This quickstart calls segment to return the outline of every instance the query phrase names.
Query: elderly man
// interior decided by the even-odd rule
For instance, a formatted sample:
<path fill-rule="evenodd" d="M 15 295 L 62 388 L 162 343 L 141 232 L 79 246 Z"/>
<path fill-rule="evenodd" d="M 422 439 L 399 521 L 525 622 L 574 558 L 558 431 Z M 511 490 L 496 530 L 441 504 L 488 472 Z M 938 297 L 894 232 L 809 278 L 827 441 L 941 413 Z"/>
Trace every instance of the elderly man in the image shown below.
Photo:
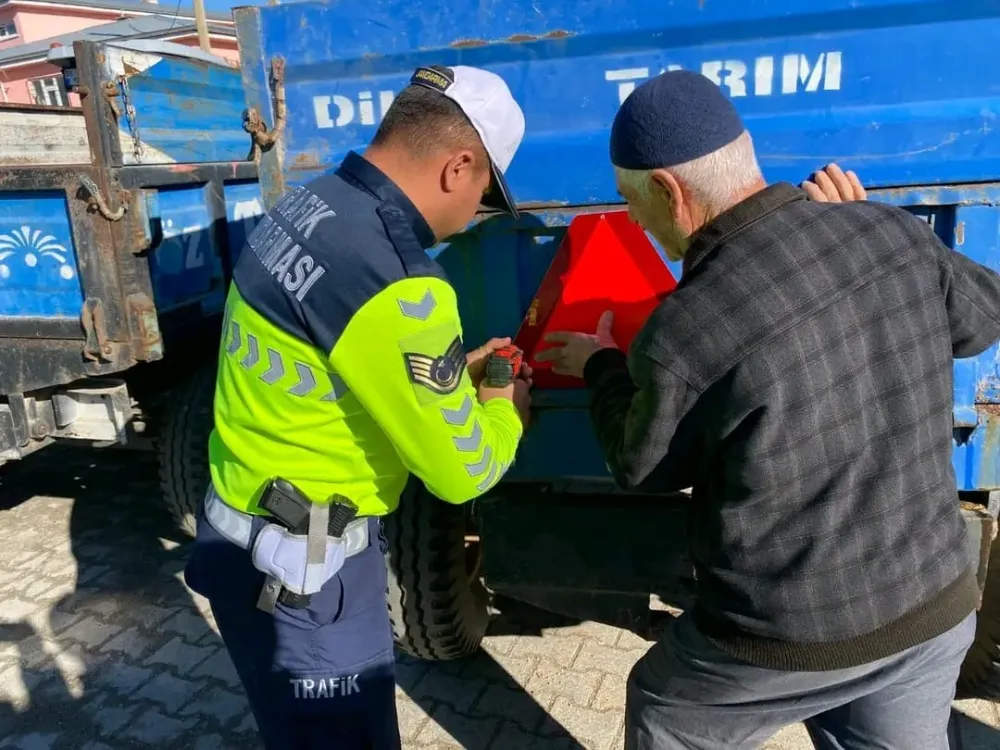
<path fill-rule="evenodd" d="M 679 71 L 664 74 L 637 88 L 621 107 L 612 128 L 611 153 L 619 188 L 633 217 L 684 265 L 683 279 L 639 333 L 627 356 L 614 345 L 607 314 L 597 335 L 554 333 L 551 340 L 565 344 L 546 353 L 556 371 L 583 376 L 591 392 L 593 421 L 608 465 L 621 486 L 655 493 L 693 487 L 690 550 L 696 566 L 698 601 L 634 667 L 627 684 L 627 750 L 754 748 L 787 724 L 804 720 L 818 748 L 946 749 L 946 726 L 960 664 L 974 634 L 977 587 L 964 550 L 965 538 L 952 465 L 952 358 L 978 355 L 1000 338 L 1000 276 L 944 246 L 927 223 L 896 207 L 860 201 L 840 203 L 828 175 L 807 187 L 822 203 L 789 184 L 765 185 L 748 132 L 719 88 L 700 75 Z"/>

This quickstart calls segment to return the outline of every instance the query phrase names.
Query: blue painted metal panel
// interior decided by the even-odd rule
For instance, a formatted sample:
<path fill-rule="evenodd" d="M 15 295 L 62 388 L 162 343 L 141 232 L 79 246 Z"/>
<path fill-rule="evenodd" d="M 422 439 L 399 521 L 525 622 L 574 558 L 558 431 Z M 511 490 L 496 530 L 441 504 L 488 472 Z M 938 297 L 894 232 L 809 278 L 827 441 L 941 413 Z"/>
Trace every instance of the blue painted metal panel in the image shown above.
<path fill-rule="evenodd" d="M 955 411 L 956 423 L 965 420 L 971 404 L 977 427 L 967 437 L 961 434 L 955 453 L 955 467 L 961 488 L 1000 487 L 1000 397 L 998 363 L 1000 349 L 995 345 L 978 357 L 957 362 L 955 370 Z M 995 206 L 960 206 L 954 213 L 952 246 L 978 262 L 1000 271 L 1000 210 Z"/>
<path fill-rule="evenodd" d="M 163 164 L 245 160 L 252 142 L 242 126 L 242 113 L 245 106 L 241 76 L 238 69 L 199 60 L 107 46 L 106 51 L 106 75 L 118 85 L 120 101 L 124 110 L 119 120 L 121 149 L 124 164 Z"/>
<path fill-rule="evenodd" d="M 230 255 L 230 266 L 234 265 L 248 237 L 264 213 L 262 197 L 259 182 L 226 183 L 225 193 L 227 220 L 228 243 Z"/>
<path fill-rule="evenodd" d="M 385 110 L 419 64 L 467 64 L 488 67 L 503 76 L 526 112 L 527 134 L 508 176 L 517 200 L 547 207 L 525 212 L 517 223 L 507 217 L 487 217 L 450 243 L 434 249 L 456 287 L 467 340 L 477 341 L 515 331 L 569 223 L 580 210 L 620 209 L 607 156 L 608 129 L 620 102 L 641 79 L 673 66 L 698 70 L 719 83 L 744 115 L 768 181 L 798 181 L 831 160 L 858 171 L 876 199 L 903 206 L 930 221 L 945 243 L 994 268 L 1000 264 L 1000 139 L 994 137 L 1000 106 L 1000 78 L 993 74 L 996 40 L 1000 38 L 1000 3 L 988 0 L 812 0 L 721 0 L 650 4 L 640 0 L 580 0 L 574 3 L 492 2 L 457 0 L 432 5 L 389 1 L 377 5 L 343 0 L 335 4 L 310 2 L 236 9 L 248 104 L 274 123 L 269 76 L 272 59 L 284 58 L 288 117 L 281 147 L 264 155 L 260 177 L 268 205 L 285 190 L 335 165 L 348 150 L 362 148 L 370 141 Z M 608 479 L 607 471 L 590 429 L 584 391 L 536 392 L 537 415 L 510 480 Z M 1000 355 L 996 346 L 980 357 L 955 363 L 955 466 L 959 489 L 1000 488 Z M 667 264 L 678 277 L 681 264 Z"/>
<path fill-rule="evenodd" d="M 224 307 L 227 275 L 224 268 L 231 266 L 248 233 L 262 213 L 259 185 L 256 181 L 226 185 L 227 243 L 221 248 L 209 204 L 211 185 L 199 184 L 145 190 L 146 211 L 154 244 L 150 249 L 150 272 L 157 310 L 161 313 L 197 302 L 202 314 L 207 316 L 219 313 Z"/>
<path fill-rule="evenodd" d="M 250 137 L 242 128 L 243 88 L 239 71 L 224 61 L 196 50 L 153 40 L 131 40 L 126 43 L 84 43 L 73 52 L 61 49 L 52 55 L 67 72 L 69 80 L 100 94 L 85 101 L 89 122 L 98 128 L 85 133 L 78 127 L 60 127 L 46 142 L 55 157 L 36 160 L 43 166 L 5 169 L 0 197 L 0 330 L 6 366 L 0 368 L 3 393 L 19 393 L 61 385 L 92 375 L 124 371 L 137 363 L 183 352 L 191 339 L 209 335 L 218 323 L 233 262 L 263 207 L 254 163 L 248 160 Z M 119 214 L 87 209 L 87 200 L 97 203 L 103 196 Z M 59 133 L 77 145 L 60 151 Z"/>
<path fill-rule="evenodd" d="M 263 178 L 270 201 L 273 178 L 297 184 L 370 140 L 386 108 L 417 64 L 468 64 L 487 67 L 504 77 L 526 113 L 527 127 L 524 143 L 507 177 L 518 200 L 572 205 L 611 203 L 617 200 L 607 156 L 607 130 L 621 99 L 640 80 L 672 65 L 699 70 L 721 84 L 748 121 L 767 179 L 797 181 L 832 159 L 858 171 L 872 186 L 915 185 L 993 180 L 1000 172 L 1000 140 L 993 135 L 1000 109 L 1000 79 L 994 73 L 996 39 L 1000 37 L 1000 5 L 993 0 L 718 0 L 650 4 L 644 0 L 582 0 L 538 5 L 530 0 L 450 0 L 446 3 L 368 2 L 342 0 L 237 9 L 237 21 L 251 105 L 274 120 L 265 80 L 269 63 L 276 55 L 285 58 L 288 119 L 282 150 L 271 155 L 288 166 Z"/>
<path fill-rule="evenodd" d="M 145 191 L 147 214 L 154 227 L 153 235 L 161 239 L 150 251 L 150 270 L 157 310 L 162 313 L 200 298 L 207 314 L 214 312 L 219 300 L 210 298 L 213 288 L 222 278 L 221 262 L 212 233 L 212 223 L 204 184 L 177 188 L 165 188 Z"/>
<path fill-rule="evenodd" d="M 19 191 L 0 193 L 0 317 L 78 318 L 81 312 L 83 300 L 75 247 L 70 226 L 66 194 L 62 191 Z"/>

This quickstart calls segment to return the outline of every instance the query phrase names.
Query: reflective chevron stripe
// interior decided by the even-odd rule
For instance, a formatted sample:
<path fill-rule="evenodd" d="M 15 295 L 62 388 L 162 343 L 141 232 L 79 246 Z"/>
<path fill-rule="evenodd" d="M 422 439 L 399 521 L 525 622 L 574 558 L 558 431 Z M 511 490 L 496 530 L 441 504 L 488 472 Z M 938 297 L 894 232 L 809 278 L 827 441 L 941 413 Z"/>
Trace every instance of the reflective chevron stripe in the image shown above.
<path fill-rule="evenodd" d="M 298 397 L 305 397 L 320 391 L 320 383 L 325 383 L 322 387 L 323 393 L 319 400 L 329 402 L 338 401 L 348 390 L 344 380 L 334 373 L 319 371 L 302 362 L 287 359 L 276 350 L 266 346 L 267 366 L 258 376 L 261 381 L 269 385 L 275 385 L 293 371 L 297 381 L 285 390 L 288 394 Z M 254 334 L 243 334 L 239 322 L 229 321 L 230 339 L 226 349 L 228 355 L 235 357 L 246 342 L 246 352 L 238 363 L 249 372 L 262 362 L 260 342 Z"/>
<path fill-rule="evenodd" d="M 236 322 L 231 322 L 231 329 L 232 333 L 230 342 L 226 352 L 231 355 L 235 354 L 239 349 L 241 345 L 240 325 Z"/>
<path fill-rule="evenodd" d="M 422 321 L 427 320 L 437 305 L 436 299 L 429 288 L 418 302 L 413 302 L 401 299 L 397 300 L 401 313 L 406 317 Z"/>
<path fill-rule="evenodd" d="M 283 361 L 279 353 L 273 349 L 269 348 L 267 350 L 269 365 L 268 369 L 260 375 L 260 379 L 271 386 L 285 375 L 285 370 Z"/>
<path fill-rule="evenodd" d="M 489 468 L 492 463 L 492 450 L 491 446 L 487 445 L 479 461 L 475 463 L 466 463 L 465 465 L 468 472 L 471 477 L 475 477 L 481 475 Z"/>
<path fill-rule="evenodd" d="M 444 419 L 448 424 L 455 426 L 463 426 L 467 423 L 473 408 L 473 402 L 469 396 L 465 396 L 464 400 L 457 410 L 441 408 L 441 412 Z"/>
<path fill-rule="evenodd" d="M 483 492 L 490 488 L 499 477 L 498 467 L 497 463 L 491 461 L 489 467 L 489 471 L 486 477 L 477 485 L 477 489 L 481 492 Z"/>
<path fill-rule="evenodd" d="M 475 421 L 472 432 L 468 437 L 453 436 L 453 441 L 457 449 L 461 452 L 477 452 L 482 442 L 483 433 L 479 422 Z"/>
<path fill-rule="evenodd" d="M 498 482 L 504 476 L 510 464 L 499 465 L 493 458 L 492 448 L 487 445 L 478 461 L 464 464 L 470 478 L 483 477 L 477 485 L 477 490 L 484 492 Z M 464 427 L 469 423 L 473 410 L 473 400 L 467 395 L 457 409 L 440 408 L 441 413 L 446 423 L 455 427 Z M 457 435 L 452 437 L 453 443 L 458 451 L 464 453 L 477 453 L 483 443 L 483 430 L 478 420 L 473 423 L 472 431 L 466 436 Z"/>
<path fill-rule="evenodd" d="M 287 391 L 292 395 L 299 396 L 305 396 L 315 390 L 317 384 L 311 368 L 304 364 L 296 361 L 294 366 L 299 379 L 297 383 Z"/>
<path fill-rule="evenodd" d="M 260 361 L 258 340 L 253 334 L 247 334 L 248 351 L 240 363 L 242 367 L 249 370 L 255 366 Z"/>

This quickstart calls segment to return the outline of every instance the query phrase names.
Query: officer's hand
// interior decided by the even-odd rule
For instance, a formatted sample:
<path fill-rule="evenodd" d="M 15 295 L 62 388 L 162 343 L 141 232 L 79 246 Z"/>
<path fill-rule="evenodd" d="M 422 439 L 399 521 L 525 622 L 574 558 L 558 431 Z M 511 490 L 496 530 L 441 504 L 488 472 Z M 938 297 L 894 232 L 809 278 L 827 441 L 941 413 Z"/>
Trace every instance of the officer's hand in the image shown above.
<path fill-rule="evenodd" d="M 493 338 L 474 350 L 467 353 L 467 370 L 474 386 L 478 388 L 485 374 L 485 367 L 488 356 L 494 351 L 510 344 L 512 340 L 509 336 L 501 338 Z"/>
<path fill-rule="evenodd" d="M 850 170 L 845 173 L 837 164 L 831 163 L 823 169 L 813 173 L 810 179 L 803 182 L 800 186 L 808 195 L 811 200 L 819 202 L 844 202 L 866 200 L 866 192 L 856 174 Z"/>

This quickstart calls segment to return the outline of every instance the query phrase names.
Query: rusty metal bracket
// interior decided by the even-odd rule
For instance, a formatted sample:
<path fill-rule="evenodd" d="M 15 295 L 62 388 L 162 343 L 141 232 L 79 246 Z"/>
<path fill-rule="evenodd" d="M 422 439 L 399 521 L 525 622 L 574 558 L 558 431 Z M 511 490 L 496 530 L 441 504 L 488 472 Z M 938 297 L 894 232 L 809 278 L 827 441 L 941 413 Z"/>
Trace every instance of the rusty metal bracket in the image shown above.
<path fill-rule="evenodd" d="M 86 336 L 83 353 L 85 358 L 90 361 L 107 360 L 112 351 L 108 338 L 103 307 L 100 301 L 89 297 L 84 303 L 81 313 L 81 323 Z"/>
<path fill-rule="evenodd" d="M 126 236 L 128 240 L 128 247 L 133 255 L 140 256 L 162 243 L 162 227 L 156 233 L 160 237 L 155 236 L 150 221 L 145 195 L 146 191 L 138 188 L 131 196 L 132 201 L 129 218 L 126 222 Z"/>
<path fill-rule="evenodd" d="M 103 94 L 109 106 L 113 113 L 116 120 L 119 120 L 121 116 L 121 110 L 116 100 L 120 95 L 120 91 L 116 82 L 108 80 L 102 83 Z"/>
<path fill-rule="evenodd" d="M 130 294 L 125 300 L 132 334 L 134 357 L 139 360 L 150 361 L 162 359 L 163 355 L 163 343 L 155 304 L 152 298 L 143 292 Z"/>
<path fill-rule="evenodd" d="M 129 193 L 123 190 L 118 193 L 119 207 L 114 211 L 110 208 L 94 182 L 86 175 L 80 177 L 81 189 L 90 196 L 87 200 L 89 209 L 98 211 L 107 221 L 116 222 L 123 218 L 128 208 Z"/>
<path fill-rule="evenodd" d="M 247 109 L 243 115 L 243 129 L 250 134 L 252 143 L 251 150 L 248 156 L 248 160 L 255 161 L 259 158 L 260 153 L 269 149 L 279 140 L 286 124 L 285 60 L 281 57 L 274 57 L 271 64 L 271 84 L 273 92 L 275 115 L 274 127 L 269 131 L 259 112 L 254 108 Z"/>

